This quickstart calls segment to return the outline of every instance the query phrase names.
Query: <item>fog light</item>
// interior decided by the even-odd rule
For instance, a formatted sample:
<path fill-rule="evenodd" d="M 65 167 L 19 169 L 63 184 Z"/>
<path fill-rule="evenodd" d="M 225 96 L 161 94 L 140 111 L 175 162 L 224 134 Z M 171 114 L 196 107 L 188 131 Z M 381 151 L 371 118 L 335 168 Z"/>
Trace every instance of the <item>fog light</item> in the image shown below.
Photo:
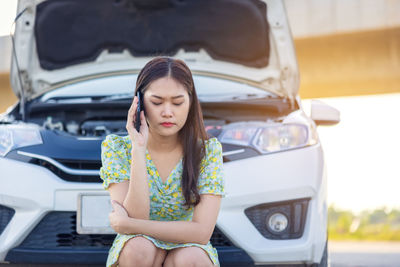
<path fill-rule="evenodd" d="M 284 231 L 287 227 L 288 225 L 288 221 L 287 217 L 283 214 L 281 213 L 274 213 L 268 218 L 267 219 L 267 227 L 274 232 L 275 232 L 279 233 Z"/>
<path fill-rule="evenodd" d="M 264 203 L 244 209 L 247 217 L 258 231 L 259 231 L 261 235 L 268 239 L 275 240 L 283 240 L 300 238 L 303 234 L 310 198 L 305 198 L 301 199 L 296 199 L 277 202 Z"/>

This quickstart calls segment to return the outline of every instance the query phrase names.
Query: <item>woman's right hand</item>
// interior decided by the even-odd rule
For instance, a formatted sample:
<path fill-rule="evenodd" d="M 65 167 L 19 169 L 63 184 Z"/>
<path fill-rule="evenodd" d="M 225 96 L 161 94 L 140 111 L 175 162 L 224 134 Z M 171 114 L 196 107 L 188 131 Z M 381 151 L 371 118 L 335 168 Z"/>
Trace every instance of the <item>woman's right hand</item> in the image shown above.
<path fill-rule="evenodd" d="M 126 128 L 130 137 L 130 138 L 132 145 L 132 149 L 136 149 L 136 152 L 141 152 L 145 154 L 148 138 L 148 126 L 144 115 L 144 111 L 141 111 L 140 117 L 141 123 L 139 133 L 135 128 L 135 124 L 138 101 L 138 99 L 136 95 L 133 100 L 132 104 L 128 112 Z"/>

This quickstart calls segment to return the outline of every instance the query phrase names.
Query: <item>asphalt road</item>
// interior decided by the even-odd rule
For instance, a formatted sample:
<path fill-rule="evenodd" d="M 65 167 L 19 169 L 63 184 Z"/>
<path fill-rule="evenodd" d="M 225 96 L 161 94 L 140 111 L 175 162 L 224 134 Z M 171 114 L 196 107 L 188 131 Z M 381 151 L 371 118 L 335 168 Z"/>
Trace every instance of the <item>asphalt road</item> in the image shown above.
<path fill-rule="evenodd" d="M 400 242 L 329 242 L 328 254 L 330 258 L 331 267 L 400 267 Z"/>
<path fill-rule="evenodd" d="M 333 267 L 400 267 L 400 242 L 342 242 L 330 241 L 328 245 L 328 250 L 330 261 L 330 266 Z M 25 265 L 17 264 L 0 264 L 0 267 L 49 267 L 53 265 L 23 264 Z M 79 267 L 104 267 L 104 265 L 79 265 Z M 58 267 L 76 267 L 76 265 L 55 265 Z"/>

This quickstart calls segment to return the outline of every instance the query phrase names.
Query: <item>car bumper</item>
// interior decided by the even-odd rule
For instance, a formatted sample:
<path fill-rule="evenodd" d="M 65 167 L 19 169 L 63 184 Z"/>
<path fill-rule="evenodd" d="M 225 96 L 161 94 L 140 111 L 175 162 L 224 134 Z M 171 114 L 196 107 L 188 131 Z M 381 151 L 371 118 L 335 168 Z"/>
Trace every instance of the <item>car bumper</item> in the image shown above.
<path fill-rule="evenodd" d="M 60 250 L 26 249 L 12 249 L 7 257 L 7 262 L 18 263 L 33 263 L 56 264 L 61 262 L 64 264 L 97 264 L 102 267 L 106 261 L 108 253 L 108 249 L 96 250 L 97 251 L 87 250 L 82 250 L 78 251 L 69 249 Z M 266 267 L 283 266 L 280 264 L 270 264 L 256 265 L 246 252 L 239 248 L 217 248 L 221 267 L 256 267 Z M 294 263 L 292 264 L 285 264 L 285 267 L 291 267 L 310 266 L 309 264 L 299 263 Z"/>
<path fill-rule="evenodd" d="M 224 166 L 227 196 L 222 203 L 217 225 L 226 236 L 237 246 L 245 250 L 256 264 L 286 264 L 303 263 L 308 264 L 319 263 L 322 256 L 327 236 L 327 185 L 326 168 L 321 145 L 317 144 L 309 147 L 236 161 L 226 163 Z M 271 203 L 304 198 L 310 198 L 303 233 L 300 238 L 285 240 L 269 240 L 260 234 L 243 211 L 247 208 L 264 203 Z"/>
<path fill-rule="evenodd" d="M 295 266 L 306 266 L 320 261 L 327 238 L 326 175 L 322 150 L 319 144 L 310 147 L 225 163 L 224 168 L 227 194 L 222 203 L 217 226 L 226 238 L 233 244 L 229 246 L 217 247 L 221 266 L 233 266 L 238 264 L 242 266 L 288 264 Z M 26 241 L 35 229 L 48 214 L 54 212 L 76 212 L 78 193 L 104 192 L 101 184 L 69 182 L 62 180 L 46 168 L 0 157 L 0 169 L 2 173 L 0 179 L 0 205 L 15 209 L 15 214 L 4 229 L 0 236 L 0 261 L 20 263 L 105 263 L 109 247 L 85 248 L 86 247 L 43 249 L 39 247 L 26 247 Z M 310 198 L 303 233 L 300 238 L 285 240 L 271 240 L 262 236 L 245 214 L 244 209 L 257 205 L 301 198 Z"/>

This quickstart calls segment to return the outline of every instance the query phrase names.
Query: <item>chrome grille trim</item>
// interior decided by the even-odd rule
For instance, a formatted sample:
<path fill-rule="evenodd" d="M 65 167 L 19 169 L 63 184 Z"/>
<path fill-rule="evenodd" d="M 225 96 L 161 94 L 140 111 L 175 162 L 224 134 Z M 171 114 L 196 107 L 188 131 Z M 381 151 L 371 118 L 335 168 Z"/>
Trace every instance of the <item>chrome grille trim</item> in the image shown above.
<path fill-rule="evenodd" d="M 99 170 L 80 170 L 74 169 L 67 167 L 53 159 L 46 156 L 36 154 L 27 152 L 19 151 L 16 152 L 19 154 L 25 156 L 42 160 L 46 161 L 52 164 L 64 172 L 73 175 L 79 175 L 94 176 L 98 176 L 99 174 Z"/>

